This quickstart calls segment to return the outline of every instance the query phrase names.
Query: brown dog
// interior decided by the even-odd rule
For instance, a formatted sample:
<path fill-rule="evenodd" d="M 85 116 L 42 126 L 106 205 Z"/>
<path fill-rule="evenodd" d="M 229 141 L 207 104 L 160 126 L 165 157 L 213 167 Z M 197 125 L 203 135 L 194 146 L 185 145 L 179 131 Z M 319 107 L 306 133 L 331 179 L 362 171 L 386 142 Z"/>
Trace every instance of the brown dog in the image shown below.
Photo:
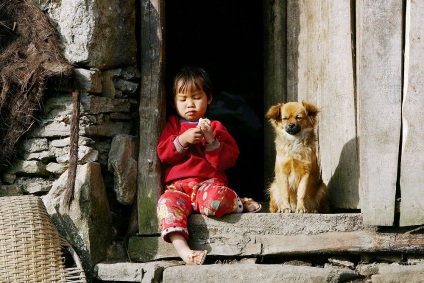
<path fill-rule="evenodd" d="M 315 127 L 317 124 L 317 115 L 319 111 L 316 106 L 311 103 L 305 102 L 300 103 L 296 102 L 276 104 L 270 108 L 266 115 L 274 128 L 276 135 L 275 141 L 276 151 L 275 178 L 269 189 L 270 197 L 270 211 L 287 213 L 291 212 L 304 213 L 324 213 L 328 212 L 329 208 L 327 200 L 327 188 L 321 179 L 320 170 L 317 160 Z"/>

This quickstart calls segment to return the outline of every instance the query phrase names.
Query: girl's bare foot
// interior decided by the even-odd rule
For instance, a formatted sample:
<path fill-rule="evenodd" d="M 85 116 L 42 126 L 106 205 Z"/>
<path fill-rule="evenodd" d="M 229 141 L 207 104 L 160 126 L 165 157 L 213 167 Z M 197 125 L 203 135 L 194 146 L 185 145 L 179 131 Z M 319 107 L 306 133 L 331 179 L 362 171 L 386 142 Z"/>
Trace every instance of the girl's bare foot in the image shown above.
<path fill-rule="evenodd" d="M 187 242 L 186 238 L 181 234 L 177 232 L 173 232 L 168 235 L 169 238 L 174 247 L 181 258 L 187 265 L 202 265 L 205 259 L 207 254 L 207 250 L 191 250 L 188 245 Z"/>
<path fill-rule="evenodd" d="M 187 256 L 188 260 L 187 262 L 185 259 L 186 264 L 189 265 L 202 265 L 204 262 L 206 258 L 207 252 L 207 250 L 192 250 L 190 254 Z"/>

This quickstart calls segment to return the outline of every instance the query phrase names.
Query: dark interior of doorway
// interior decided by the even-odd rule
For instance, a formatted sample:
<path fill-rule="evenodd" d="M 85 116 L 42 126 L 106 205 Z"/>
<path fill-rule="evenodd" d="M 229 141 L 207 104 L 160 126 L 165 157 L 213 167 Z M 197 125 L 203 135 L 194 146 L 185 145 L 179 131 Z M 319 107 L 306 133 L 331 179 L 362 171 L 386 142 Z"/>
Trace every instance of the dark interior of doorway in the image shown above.
<path fill-rule="evenodd" d="M 259 201 L 265 200 L 263 154 L 264 139 L 263 130 L 264 117 L 263 104 L 263 31 L 262 1 L 256 1 L 248 2 L 240 0 L 174 0 L 166 1 L 165 8 L 166 80 L 167 94 L 171 93 L 172 80 L 176 72 L 185 65 L 192 65 L 202 67 L 210 74 L 214 88 L 214 95 L 213 102 L 208 113 L 208 118 L 220 120 L 227 128 L 235 139 L 240 149 L 240 155 L 235 167 L 227 171 L 230 186 L 242 197 L 251 197 Z M 168 108 L 168 115 L 172 113 L 172 108 Z"/>

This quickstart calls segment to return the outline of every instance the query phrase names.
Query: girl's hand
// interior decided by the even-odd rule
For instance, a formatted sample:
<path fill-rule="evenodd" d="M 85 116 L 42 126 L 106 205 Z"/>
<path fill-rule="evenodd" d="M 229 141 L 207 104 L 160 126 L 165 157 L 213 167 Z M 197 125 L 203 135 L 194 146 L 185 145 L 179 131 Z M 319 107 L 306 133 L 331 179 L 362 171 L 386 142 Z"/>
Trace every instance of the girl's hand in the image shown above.
<path fill-rule="evenodd" d="M 206 143 L 210 143 L 214 142 L 215 138 L 213 134 L 213 130 L 211 126 L 211 121 L 208 119 L 206 118 L 202 119 L 202 117 L 199 121 L 197 128 L 199 128 L 203 133 Z"/>
<path fill-rule="evenodd" d="M 201 129 L 199 128 L 190 128 L 178 137 L 178 139 L 180 143 L 183 147 L 187 147 L 190 144 L 196 144 L 202 141 L 202 139 L 204 135 Z"/>

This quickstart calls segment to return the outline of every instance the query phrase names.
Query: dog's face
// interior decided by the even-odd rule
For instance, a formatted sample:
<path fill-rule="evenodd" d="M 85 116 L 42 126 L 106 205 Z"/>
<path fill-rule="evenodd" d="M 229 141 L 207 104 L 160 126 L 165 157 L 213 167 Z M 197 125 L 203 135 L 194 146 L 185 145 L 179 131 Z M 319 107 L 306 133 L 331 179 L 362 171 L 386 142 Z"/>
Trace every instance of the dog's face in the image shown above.
<path fill-rule="evenodd" d="M 296 135 L 302 131 L 308 129 L 313 130 L 317 122 L 317 115 L 319 111 L 315 105 L 311 103 L 307 102 L 289 102 L 287 103 L 282 103 L 272 106 L 268 111 L 266 115 L 276 130 L 284 130 L 287 134 L 292 135 Z"/>

